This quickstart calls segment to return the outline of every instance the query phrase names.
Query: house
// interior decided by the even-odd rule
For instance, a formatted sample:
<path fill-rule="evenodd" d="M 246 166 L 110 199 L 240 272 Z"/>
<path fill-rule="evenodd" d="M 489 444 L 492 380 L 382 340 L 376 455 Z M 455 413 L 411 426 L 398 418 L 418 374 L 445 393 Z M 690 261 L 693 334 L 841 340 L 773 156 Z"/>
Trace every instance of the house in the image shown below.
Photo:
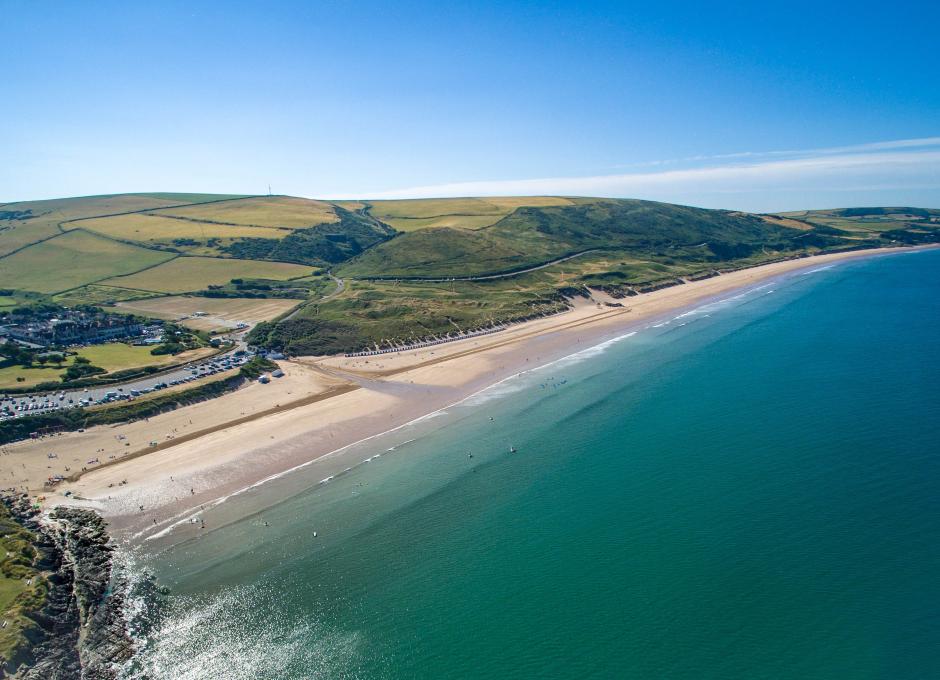
<path fill-rule="evenodd" d="M 62 346 L 92 344 L 141 335 L 143 326 L 123 316 L 104 314 L 93 314 L 75 311 L 63 311 L 50 318 L 25 320 L 4 326 L 4 335 L 18 341 L 43 346 L 61 345 Z"/>

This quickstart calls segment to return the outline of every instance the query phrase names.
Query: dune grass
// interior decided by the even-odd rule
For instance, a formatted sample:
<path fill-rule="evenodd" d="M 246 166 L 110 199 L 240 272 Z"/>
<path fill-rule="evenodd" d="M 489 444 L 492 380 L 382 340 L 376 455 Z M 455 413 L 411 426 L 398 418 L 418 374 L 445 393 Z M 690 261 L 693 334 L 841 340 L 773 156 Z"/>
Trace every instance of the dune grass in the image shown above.
<path fill-rule="evenodd" d="M 420 283 L 399 283 L 352 281 L 343 294 L 322 304 L 310 303 L 296 316 L 275 326 L 260 324 L 252 336 L 257 341 L 296 354 L 325 354 L 369 348 L 392 340 L 406 341 L 481 327 L 499 321 L 528 318 L 533 315 L 561 311 L 566 305 L 550 286 L 534 285 L 519 286 L 512 282 L 477 283 L 461 282 L 442 284 Z"/>

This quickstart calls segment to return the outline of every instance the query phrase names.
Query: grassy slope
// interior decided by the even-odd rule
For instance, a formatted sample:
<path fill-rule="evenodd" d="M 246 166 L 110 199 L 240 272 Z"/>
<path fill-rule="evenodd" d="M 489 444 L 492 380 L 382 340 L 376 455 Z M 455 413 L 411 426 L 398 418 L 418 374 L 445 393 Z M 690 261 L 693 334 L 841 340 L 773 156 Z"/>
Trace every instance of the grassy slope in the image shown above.
<path fill-rule="evenodd" d="M 410 231 L 438 227 L 450 227 L 468 229 L 476 229 L 491 225 L 509 214 L 517 208 L 527 206 L 542 206 L 569 205 L 573 203 L 571 199 L 560 197 L 495 197 L 487 198 L 410 199 L 387 201 L 367 201 L 360 205 L 368 208 L 369 214 L 401 231 Z"/>
<path fill-rule="evenodd" d="M 73 231 L 42 242 L 8 256 L 0 260 L 0 287 L 47 293 L 55 293 L 111 277 L 133 272 L 156 265 L 172 258 L 172 254 L 150 250 L 119 242 L 82 231 Z"/>
<path fill-rule="evenodd" d="M 308 305 L 297 316 L 274 327 L 260 327 L 254 337 L 295 353 L 321 353 L 347 350 L 444 333 L 457 327 L 465 328 L 557 309 L 560 291 L 590 285 L 622 293 L 707 274 L 717 269 L 732 269 L 802 254 L 904 242 L 879 230 L 897 228 L 895 214 L 880 215 L 881 227 L 872 227 L 872 216 L 839 214 L 855 231 L 837 232 L 820 220 L 815 222 L 795 216 L 779 218 L 631 200 L 572 199 L 570 205 L 537 207 L 523 206 L 486 228 L 440 228 L 412 231 L 376 246 L 336 269 L 338 275 L 348 278 L 346 293 L 321 305 Z M 460 281 L 445 283 L 387 280 L 399 277 L 456 277 L 522 269 L 569 253 L 596 248 L 583 256 L 528 273 L 490 281 Z M 918 235 L 940 241 L 940 225 L 929 222 L 920 223 Z M 447 209 L 446 202 L 437 201 L 412 212 L 423 220 L 429 211 Z M 466 199 L 460 199 L 452 207 L 466 210 Z M 361 277 L 375 277 L 369 284 Z M 385 215 L 395 211 L 384 207 Z"/>
<path fill-rule="evenodd" d="M 645 252 L 659 248 L 723 247 L 730 244 L 746 246 L 769 243 L 784 249 L 796 234 L 793 230 L 770 223 L 755 216 L 642 201 L 610 200 L 581 200 L 575 205 L 519 208 L 491 226 L 474 231 L 444 228 L 411 232 L 379 245 L 338 270 L 345 275 L 362 277 L 436 277 L 481 275 L 533 266 L 577 252 L 597 248 L 621 248 Z"/>
<path fill-rule="evenodd" d="M 246 238 L 280 238 L 291 233 L 291 229 L 332 223 L 339 219 L 331 205 L 323 202 L 287 197 L 242 197 L 221 195 L 155 193 L 98 196 L 11 203 L 0 206 L 0 287 L 16 289 L 15 302 L 20 304 L 32 294 L 47 294 L 73 290 L 90 283 L 143 270 L 169 259 L 177 252 L 220 255 L 219 248 Z M 129 294 L 93 288 L 60 297 L 67 302 L 126 299 Z M 225 266 L 226 278 L 260 276 L 270 268 L 279 280 L 282 266 L 262 267 L 250 262 L 243 267 Z M 215 269 L 205 281 L 195 281 L 190 270 L 185 290 L 199 289 L 218 282 Z M 217 245 L 196 247 L 174 243 L 178 239 L 210 239 L 220 237 Z M 214 220 L 234 218 L 247 225 L 259 223 L 281 226 L 277 228 L 216 224 Z M 168 207 L 176 218 L 160 217 L 158 211 Z"/>
<path fill-rule="evenodd" d="M 27 644 L 26 635 L 36 626 L 27 614 L 37 611 L 45 600 L 48 586 L 33 564 L 37 552 L 32 546 L 33 537 L 31 533 L 12 520 L 5 505 L 0 504 L 0 617 L 8 623 L 0 632 L 0 658 L 4 662 L 12 658 L 20 647 Z"/>
<path fill-rule="evenodd" d="M 64 225 L 67 227 L 81 228 L 108 236 L 124 240 L 170 243 L 175 239 L 195 239 L 252 237 L 281 238 L 290 231 L 267 227 L 242 226 L 201 222 L 164 217 L 157 213 L 139 213 L 134 214 L 84 220 Z"/>
<path fill-rule="evenodd" d="M 45 238 L 56 235 L 60 230 L 58 225 L 62 222 L 85 217 L 161 207 L 190 202 L 199 195 L 185 194 L 122 194 L 8 203 L 0 206 L 0 256 Z M 13 217 L 12 213 L 17 213 L 20 217 Z"/>
<path fill-rule="evenodd" d="M 237 277 L 283 280 L 309 275 L 311 270 L 306 266 L 277 262 L 238 260 L 198 257 L 179 257 L 160 266 L 137 273 L 107 280 L 104 284 L 134 289 L 170 293 L 180 293 L 199 290 L 209 285 L 222 285 Z"/>
<path fill-rule="evenodd" d="M 304 228 L 338 221 L 332 205 L 328 202 L 285 196 L 261 196 L 230 202 L 209 203 L 159 211 L 157 214 L 236 225 L 296 228 Z"/>
<path fill-rule="evenodd" d="M 108 305 L 119 301 L 140 299 L 154 296 L 154 293 L 143 291 L 137 291 L 95 284 L 84 286 L 53 296 L 53 302 L 66 306 L 73 306 L 81 304 Z"/>

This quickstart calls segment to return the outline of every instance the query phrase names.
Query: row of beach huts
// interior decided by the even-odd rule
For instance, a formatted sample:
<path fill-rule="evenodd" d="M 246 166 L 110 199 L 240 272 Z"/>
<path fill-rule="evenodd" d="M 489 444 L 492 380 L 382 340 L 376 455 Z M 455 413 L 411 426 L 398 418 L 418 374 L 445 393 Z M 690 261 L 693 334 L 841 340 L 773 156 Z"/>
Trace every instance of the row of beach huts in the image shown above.
<path fill-rule="evenodd" d="M 443 337 L 411 344 L 395 346 L 390 348 L 378 349 L 366 351 L 350 353 L 343 355 L 348 358 L 374 356 L 423 348 L 495 333 L 507 329 L 506 325 L 501 324 L 493 327 L 469 332 L 465 332 L 453 335 L 449 333 Z"/>

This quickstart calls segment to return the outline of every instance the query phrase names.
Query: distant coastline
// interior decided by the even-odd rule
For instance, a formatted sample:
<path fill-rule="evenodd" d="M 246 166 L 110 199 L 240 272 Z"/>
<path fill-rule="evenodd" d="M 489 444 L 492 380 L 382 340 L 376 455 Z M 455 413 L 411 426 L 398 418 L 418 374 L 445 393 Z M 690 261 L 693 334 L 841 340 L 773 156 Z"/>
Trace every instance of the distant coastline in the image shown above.
<path fill-rule="evenodd" d="M 341 451 L 355 442 L 378 435 L 446 407 L 511 376 L 598 343 L 658 318 L 771 279 L 847 260 L 916 251 L 912 248 L 886 248 L 799 258 L 732 272 L 619 300 L 623 307 L 606 306 L 611 300 L 599 294 L 568 312 L 527 322 L 498 333 L 375 357 L 306 358 L 282 363 L 288 375 L 278 388 L 276 409 L 260 408 L 255 415 L 241 415 L 242 399 L 265 398 L 264 387 L 254 385 L 239 392 L 138 423 L 61 436 L 50 442 L 21 442 L 7 447 L 10 457 L 42 463 L 46 450 L 53 446 L 64 457 L 105 446 L 120 433 L 135 445 L 149 437 L 167 442 L 154 452 L 146 452 L 90 471 L 45 497 L 47 507 L 63 503 L 95 508 L 111 521 L 119 535 L 139 539 L 178 532 L 187 535 L 204 531 L 197 519 L 200 506 L 208 507 L 229 495 L 298 466 L 321 466 L 325 478 L 347 467 Z M 187 418 L 193 431 L 166 441 L 160 433 Z M 303 384 L 309 389 L 300 399 L 291 393 Z M 200 433 L 199 421 L 212 424 Z"/>

